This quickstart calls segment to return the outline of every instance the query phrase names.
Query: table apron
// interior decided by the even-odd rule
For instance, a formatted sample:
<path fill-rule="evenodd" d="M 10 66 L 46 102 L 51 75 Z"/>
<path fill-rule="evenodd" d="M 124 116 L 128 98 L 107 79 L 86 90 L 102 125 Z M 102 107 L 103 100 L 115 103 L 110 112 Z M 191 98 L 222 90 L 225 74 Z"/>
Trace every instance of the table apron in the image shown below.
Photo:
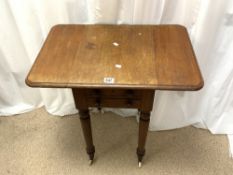
<path fill-rule="evenodd" d="M 77 109 L 85 109 L 89 107 L 106 107 L 127 108 L 138 108 L 139 110 L 146 111 L 151 111 L 153 106 L 154 92 L 154 90 L 146 90 L 142 89 L 142 90 L 138 89 L 134 90 L 130 89 L 103 89 L 99 88 L 95 89 L 88 89 L 74 88 L 72 89 L 75 102 Z"/>

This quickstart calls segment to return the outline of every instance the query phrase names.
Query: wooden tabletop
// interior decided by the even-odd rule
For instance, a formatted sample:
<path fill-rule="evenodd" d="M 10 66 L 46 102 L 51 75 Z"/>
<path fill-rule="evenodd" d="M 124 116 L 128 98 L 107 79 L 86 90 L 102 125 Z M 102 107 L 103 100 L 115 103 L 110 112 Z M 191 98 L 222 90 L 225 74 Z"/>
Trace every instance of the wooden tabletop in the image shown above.
<path fill-rule="evenodd" d="M 26 80 L 27 85 L 34 87 L 58 87 L 65 88 L 69 87 L 108 88 L 140 88 L 172 90 L 197 90 L 203 87 L 203 81 L 195 56 L 186 28 L 179 25 L 56 25 L 51 30 Z"/>

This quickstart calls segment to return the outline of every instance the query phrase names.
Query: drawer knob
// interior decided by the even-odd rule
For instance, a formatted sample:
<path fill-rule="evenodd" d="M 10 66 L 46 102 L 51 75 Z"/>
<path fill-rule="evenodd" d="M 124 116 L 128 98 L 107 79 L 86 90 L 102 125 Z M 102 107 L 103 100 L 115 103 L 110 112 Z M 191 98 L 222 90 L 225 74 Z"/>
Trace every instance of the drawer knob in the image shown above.
<path fill-rule="evenodd" d="M 102 99 L 98 98 L 96 100 L 96 105 L 99 110 L 101 109 L 101 100 Z"/>
<path fill-rule="evenodd" d="M 133 104 L 133 100 L 129 99 L 126 101 L 127 106 L 132 106 Z"/>
<path fill-rule="evenodd" d="M 94 94 L 96 97 L 100 97 L 101 95 L 101 91 L 98 89 L 96 89 L 94 90 Z"/>
<path fill-rule="evenodd" d="M 126 93 L 127 98 L 133 98 L 134 96 L 134 91 L 132 90 L 127 90 Z"/>

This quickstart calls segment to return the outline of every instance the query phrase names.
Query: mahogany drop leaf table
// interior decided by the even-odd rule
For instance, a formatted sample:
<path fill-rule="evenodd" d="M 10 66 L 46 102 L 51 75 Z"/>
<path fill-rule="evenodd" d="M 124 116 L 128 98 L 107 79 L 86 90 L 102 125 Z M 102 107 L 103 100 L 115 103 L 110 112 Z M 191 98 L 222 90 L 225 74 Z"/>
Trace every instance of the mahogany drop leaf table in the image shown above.
<path fill-rule="evenodd" d="M 145 146 L 150 117 L 154 99 L 154 94 L 155 90 L 175 90 L 190 91 L 199 90 L 203 85 L 203 81 L 195 56 L 186 28 L 179 25 L 56 25 L 51 29 L 45 42 L 26 79 L 27 86 L 35 87 L 58 88 L 71 88 L 75 101 L 76 107 L 79 111 L 80 119 L 86 144 L 86 150 L 91 163 L 94 157 L 95 149 L 92 138 L 92 132 L 88 107 L 112 107 L 137 108 L 140 112 L 137 153 L 139 166 L 141 166 L 142 159 L 145 153 Z"/>

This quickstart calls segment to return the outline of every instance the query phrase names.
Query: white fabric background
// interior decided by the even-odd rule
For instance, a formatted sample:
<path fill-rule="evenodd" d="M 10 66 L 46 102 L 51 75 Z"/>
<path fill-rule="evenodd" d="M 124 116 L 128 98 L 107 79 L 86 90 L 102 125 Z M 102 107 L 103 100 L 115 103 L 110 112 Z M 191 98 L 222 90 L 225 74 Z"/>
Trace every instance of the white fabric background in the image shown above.
<path fill-rule="evenodd" d="M 61 23 L 103 23 L 126 24 L 181 24 L 187 27 L 206 84 L 202 90 L 195 92 L 182 92 L 156 91 L 154 106 L 151 117 L 150 130 L 161 130 L 178 128 L 192 124 L 198 127 L 209 129 L 213 134 L 228 134 L 232 151 L 233 153 L 233 39 L 233 2 L 229 0 L 219 0 L 215 1 L 207 0 L 176 0 L 172 1 L 164 0 L 91 0 L 42 0 L 38 1 L 34 0 L 2 0 L 0 3 L 0 57 L 0 115 L 11 115 L 29 111 L 44 105 L 49 113 L 60 115 L 71 114 L 77 112 L 74 106 L 72 95 L 70 89 L 36 89 L 30 88 L 25 85 L 24 80 L 46 37 L 51 27 L 56 24 Z M 124 116 L 137 114 L 135 110 L 116 110 Z"/>

